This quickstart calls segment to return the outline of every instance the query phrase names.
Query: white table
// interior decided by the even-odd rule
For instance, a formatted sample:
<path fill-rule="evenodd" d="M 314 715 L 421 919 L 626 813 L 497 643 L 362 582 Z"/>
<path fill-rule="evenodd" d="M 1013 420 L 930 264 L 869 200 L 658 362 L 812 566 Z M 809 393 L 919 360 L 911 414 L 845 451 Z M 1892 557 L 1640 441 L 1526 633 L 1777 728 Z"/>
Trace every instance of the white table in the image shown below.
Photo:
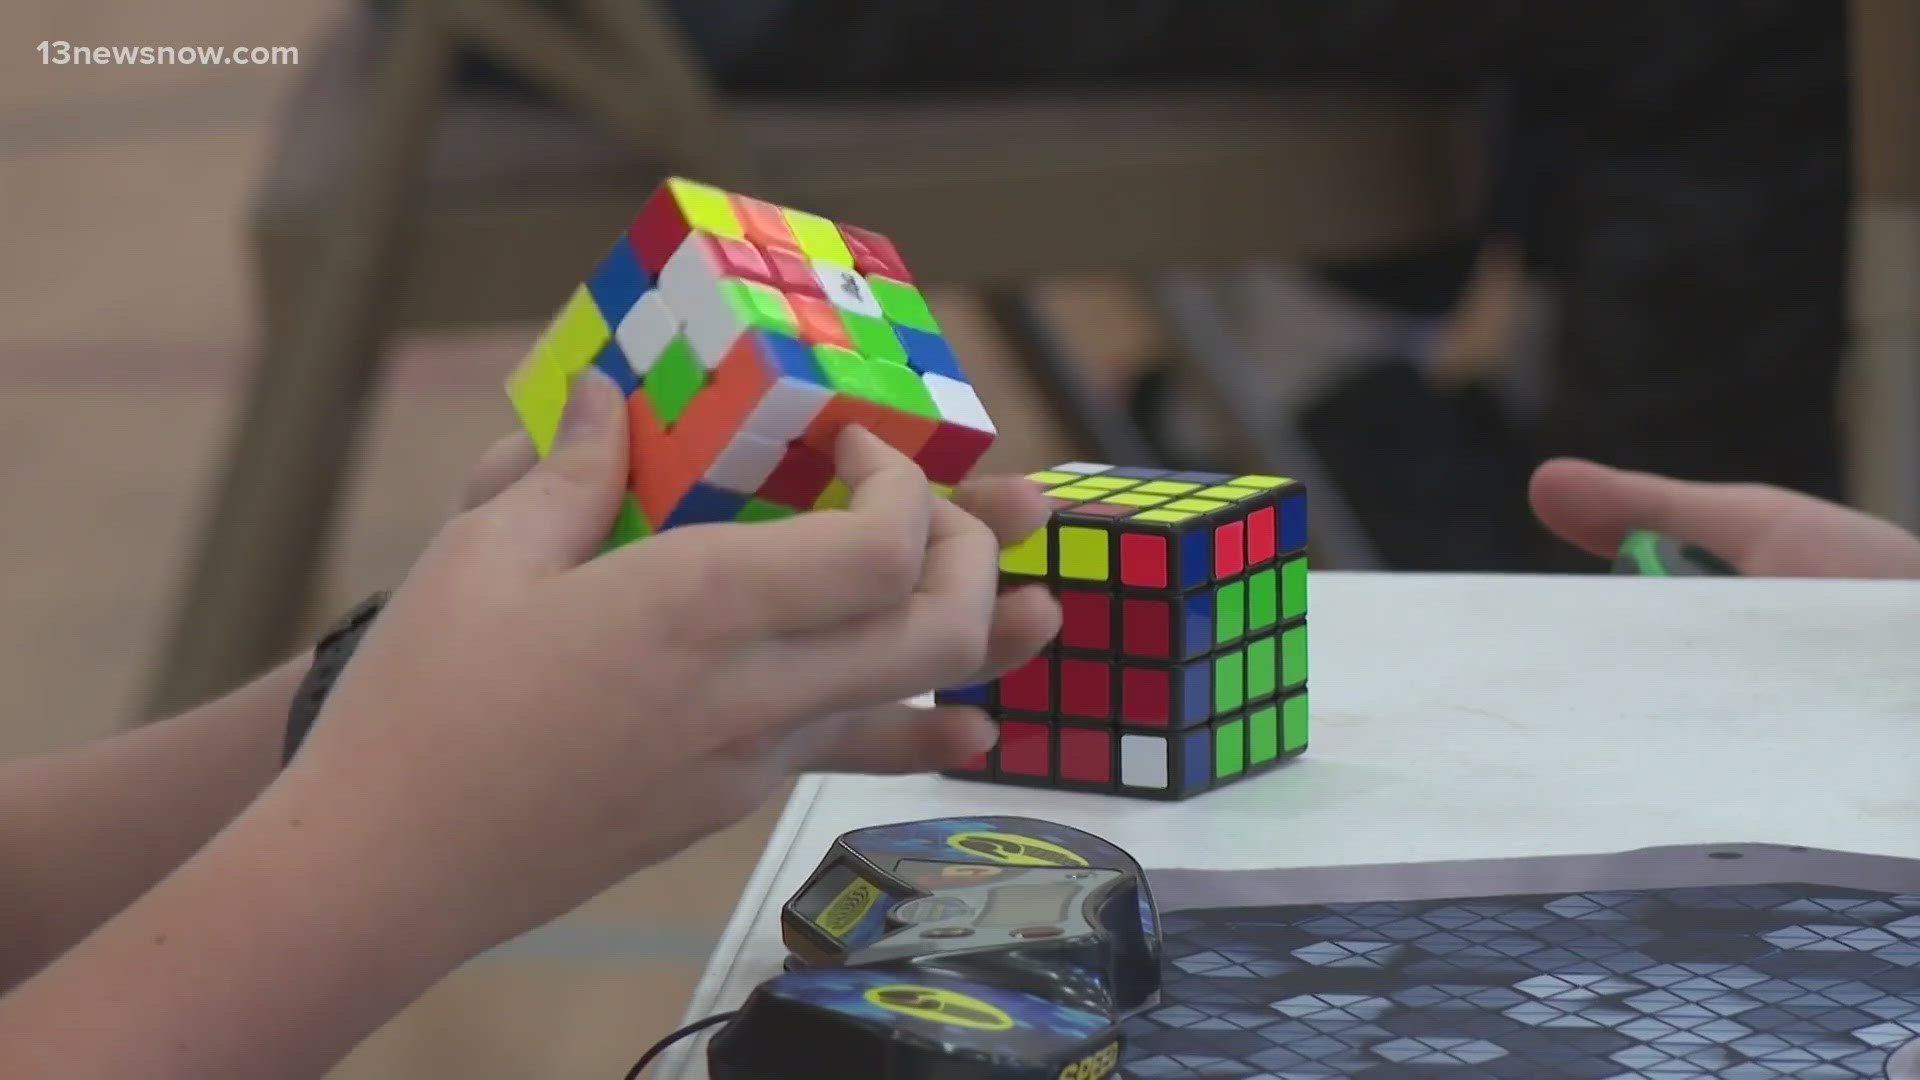
<path fill-rule="evenodd" d="M 1521 577 L 1317 573 L 1311 587 L 1312 742 L 1305 756 L 1267 776 L 1175 805 L 993 786 L 934 778 L 811 777 L 798 786 L 693 998 L 689 1020 L 734 1007 L 782 965 L 778 911 L 842 832 L 873 824 L 952 815 L 1007 814 L 1049 819 L 1112 839 L 1148 868 L 1247 869 L 1598 853 L 1669 844 L 1764 842 L 1920 859 L 1920 583 Z M 659 1075 L 680 1080 L 704 1079 L 704 1036 L 680 1046 Z"/>

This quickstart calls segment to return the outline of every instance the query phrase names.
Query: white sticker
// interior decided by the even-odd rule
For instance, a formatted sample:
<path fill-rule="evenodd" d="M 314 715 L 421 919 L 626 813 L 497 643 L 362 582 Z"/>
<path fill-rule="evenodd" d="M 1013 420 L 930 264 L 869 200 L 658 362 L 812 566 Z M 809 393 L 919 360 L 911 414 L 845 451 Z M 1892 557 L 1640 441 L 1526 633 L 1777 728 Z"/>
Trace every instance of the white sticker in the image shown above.
<path fill-rule="evenodd" d="M 813 271 L 822 289 L 833 304 L 843 310 L 878 318 L 883 317 L 883 311 L 865 279 L 854 270 L 821 261 L 814 261 Z"/>
<path fill-rule="evenodd" d="M 1170 740 L 1161 737 L 1127 734 L 1122 736 L 1120 748 L 1120 781 L 1123 786 L 1159 790 L 1168 788 Z"/>

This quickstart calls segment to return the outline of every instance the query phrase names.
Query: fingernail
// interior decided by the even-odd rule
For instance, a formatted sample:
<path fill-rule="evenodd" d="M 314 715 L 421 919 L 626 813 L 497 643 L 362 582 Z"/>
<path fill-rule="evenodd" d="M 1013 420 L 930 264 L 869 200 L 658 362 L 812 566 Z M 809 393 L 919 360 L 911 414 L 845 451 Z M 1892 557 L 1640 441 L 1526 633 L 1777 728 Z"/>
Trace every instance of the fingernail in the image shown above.
<path fill-rule="evenodd" d="M 617 399 L 617 389 L 609 378 L 597 368 L 590 366 L 577 375 L 571 385 L 561 420 L 559 437 L 565 441 L 595 434 L 610 420 L 613 404 Z"/>

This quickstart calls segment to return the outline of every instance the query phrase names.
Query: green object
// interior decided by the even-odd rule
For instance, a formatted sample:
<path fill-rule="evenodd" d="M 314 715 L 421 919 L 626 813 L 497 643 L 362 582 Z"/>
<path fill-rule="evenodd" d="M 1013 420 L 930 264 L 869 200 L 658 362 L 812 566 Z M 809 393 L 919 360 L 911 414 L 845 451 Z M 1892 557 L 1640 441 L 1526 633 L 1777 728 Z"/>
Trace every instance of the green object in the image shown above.
<path fill-rule="evenodd" d="M 1304 685 L 1307 681 L 1308 647 L 1307 627 L 1303 624 L 1289 628 L 1281 634 L 1280 655 L 1281 690 L 1292 690 Z"/>
<path fill-rule="evenodd" d="M 869 372 L 873 365 L 860 354 L 838 346 L 829 344 L 814 345 L 813 353 L 829 387 L 837 392 L 867 399 L 872 381 Z"/>
<path fill-rule="evenodd" d="M 1280 570 L 1280 617 L 1284 620 L 1291 620 L 1305 615 L 1308 607 L 1308 558 L 1303 555 L 1292 559 L 1283 564 Z"/>
<path fill-rule="evenodd" d="M 1279 664 L 1275 639 L 1269 635 L 1251 642 L 1246 651 L 1247 672 L 1246 677 L 1248 700 L 1257 701 L 1276 692 L 1279 674 Z"/>
<path fill-rule="evenodd" d="M 1700 546 L 1649 530 L 1633 530 L 1623 539 L 1614 561 L 1613 572 L 1620 575 L 1659 577 L 1700 576 L 1738 576 L 1738 570 L 1723 559 Z"/>
<path fill-rule="evenodd" d="M 1237 640 L 1244 634 L 1246 627 L 1248 603 L 1246 582 L 1237 580 L 1222 585 L 1215 596 L 1216 645 L 1223 645 Z"/>
<path fill-rule="evenodd" d="M 869 401 L 904 412 L 935 420 L 940 418 L 939 408 L 925 384 L 913 370 L 902 364 L 868 362 Z"/>
<path fill-rule="evenodd" d="M 653 529 L 631 494 L 624 496 L 608 543 L 609 550 L 651 536 Z"/>
<path fill-rule="evenodd" d="M 1214 660 L 1214 714 L 1219 715 L 1237 710 L 1244 704 L 1246 690 L 1245 653 L 1239 649 L 1218 654 Z"/>
<path fill-rule="evenodd" d="M 1246 766 L 1246 736 L 1243 720 L 1237 719 L 1220 724 L 1215 730 L 1215 778 L 1224 778 L 1240 773 Z"/>
<path fill-rule="evenodd" d="M 1271 628 L 1279 620 L 1279 575 L 1272 567 L 1255 572 L 1248 580 L 1248 632 L 1254 632 Z"/>
<path fill-rule="evenodd" d="M 1309 709 L 1307 693 L 1303 692 L 1285 700 L 1282 705 L 1281 742 L 1281 752 L 1291 754 L 1305 749 L 1309 741 Z"/>
<path fill-rule="evenodd" d="M 756 498 L 748 499 L 736 516 L 737 521 L 745 523 L 780 520 L 795 515 L 798 511 L 788 507 Z"/>
<path fill-rule="evenodd" d="M 723 297 L 740 321 L 748 327 L 777 332 L 793 337 L 799 337 L 798 321 L 786 298 L 779 292 L 757 282 L 738 280 L 727 280 L 720 283 Z"/>
<path fill-rule="evenodd" d="M 904 367 L 908 361 L 905 348 L 886 320 L 842 309 L 838 314 L 857 352 L 870 359 Z"/>
<path fill-rule="evenodd" d="M 895 323 L 934 334 L 941 332 L 923 294 L 913 285 L 874 275 L 867 278 L 869 288 L 888 319 Z"/>
<path fill-rule="evenodd" d="M 705 384 L 705 373 L 684 337 L 676 336 L 646 376 L 642 390 L 663 426 L 671 427 Z"/>
<path fill-rule="evenodd" d="M 1252 712 L 1248 718 L 1248 753 L 1249 765 L 1258 766 L 1279 756 L 1280 738 L 1279 707 L 1269 704 Z"/>

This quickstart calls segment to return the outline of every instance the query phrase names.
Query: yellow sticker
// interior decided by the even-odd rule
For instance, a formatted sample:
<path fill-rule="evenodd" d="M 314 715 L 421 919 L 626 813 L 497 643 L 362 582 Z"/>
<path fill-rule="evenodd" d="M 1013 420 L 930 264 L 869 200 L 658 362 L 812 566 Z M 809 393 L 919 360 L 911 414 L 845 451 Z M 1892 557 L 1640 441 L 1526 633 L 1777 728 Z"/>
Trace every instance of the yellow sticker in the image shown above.
<path fill-rule="evenodd" d="M 1167 501 L 1166 497 L 1143 493 L 1136 491 L 1122 491 L 1104 495 L 1099 501 L 1111 504 L 1136 508 L 1143 508 L 1155 506 Z"/>
<path fill-rule="evenodd" d="M 1121 1043 L 1115 1040 L 1086 1056 L 1065 1066 L 1058 1075 L 1057 1080 L 1103 1080 L 1116 1069 Z"/>
<path fill-rule="evenodd" d="M 1138 490 L 1144 493 L 1173 496 L 1187 494 L 1199 489 L 1201 485 L 1186 482 L 1164 481 L 1152 481 L 1142 485 Z"/>
<path fill-rule="evenodd" d="M 954 849 L 1004 865 L 1019 866 L 1088 866 L 1087 861 L 1075 852 L 1055 844 L 1029 837 L 997 832 L 969 832 L 951 835 L 946 842 Z"/>
<path fill-rule="evenodd" d="M 907 984 L 895 984 L 871 988 L 863 996 L 868 1003 L 897 1014 L 949 1026 L 985 1031 L 1006 1031 L 1015 1027 L 1012 1018 L 1003 1010 L 976 998 L 939 988 Z"/>
<path fill-rule="evenodd" d="M 856 878 L 842 889 L 815 920 L 817 927 L 837 939 L 841 939 L 864 919 L 881 895 L 880 889 L 862 879 Z"/>

